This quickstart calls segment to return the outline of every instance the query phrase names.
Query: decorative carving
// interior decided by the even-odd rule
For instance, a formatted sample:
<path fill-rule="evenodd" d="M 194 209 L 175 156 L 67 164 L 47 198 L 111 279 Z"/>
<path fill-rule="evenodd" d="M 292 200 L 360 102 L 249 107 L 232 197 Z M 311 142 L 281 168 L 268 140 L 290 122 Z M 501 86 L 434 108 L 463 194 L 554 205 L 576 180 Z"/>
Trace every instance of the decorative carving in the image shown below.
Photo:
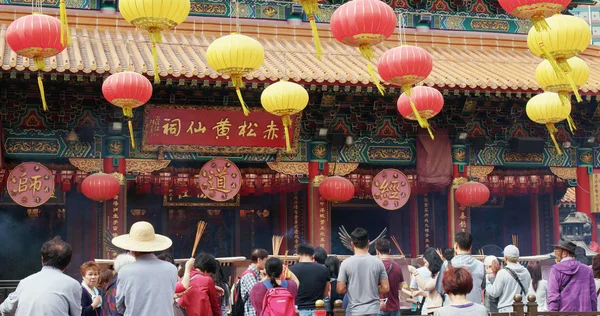
<path fill-rule="evenodd" d="M 97 159 L 85 158 L 69 158 L 69 162 L 78 169 L 87 172 L 97 172 L 101 171 L 102 167 L 102 163 L 101 160 Z"/>
<path fill-rule="evenodd" d="M 507 151 L 503 152 L 503 158 L 505 162 L 514 163 L 528 163 L 539 164 L 543 163 L 544 159 L 544 155 L 540 153 L 524 153 L 506 152 Z"/>
<path fill-rule="evenodd" d="M 313 148 L 312 153 L 315 157 L 321 159 L 325 158 L 327 154 L 327 150 L 324 144 L 318 144 Z"/>
<path fill-rule="evenodd" d="M 368 149 L 367 155 L 370 160 L 398 160 L 411 161 L 413 157 L 413 152 L 410 148 L 404 147 L 395 147 L 383 146 L 379 147 L 373 146 Z"/>
<path fill-rule="evenodd" d="M 462 184 L 464 184 L 468 182 L 468 179 L 465 177 L 461 177 L 453 179 L 452 184 L 453 187 L 456 187 Z"/>
<path fill-rule="evenodd" d="M 167 167 L 172 160 L 137 159 L 126 159 L 126 171 L 130 172 L 149 173 L 163 169 Z M 70 158 L 69 160 L 71 164 L 80 170 L 88 172 L 98 172 L 102 170 L 102 164 L 101 160 L 97 159 L 85 158 Z"/>
<path fill-rule="evenodd" d="M 323 182 L 326 177 L 323 175 L 318 175 L 317 177 L 316 175 L 311 184 L 312 184 L 313 187 L 319 187 L 322 182 Z"/>
<path fill-rule="evenodd" d="M 576 168 L 558 167 L 550 167 L 551 172 L 557 176 L 558 177 L 564 180 L 576 180 L 577 178 L 576 172 Z"/>
<path fill-rule="evenodd" d="M 107 147 L 109 152 L 114 155 L 118 155 L 122 154 L 124 149 L 123 142 L 118 140 L 113 140 L 109 142 Z"/>
<path fill-rule="evenodd" d="M 309 162 L 267 162 L 267 164 L 271 169 L 280 173 L 293 176 L 301 174 L 304 175 L 308 174 L 308 170 Z M 340 176 L 345 176 L 349 174 L 354 171 L 358 167 L 359 163 L 336 163 L 330 164 L 329 171 L 329 175 L 332 177 L 335 170 L 335 175 Z"/>
<path fill-rule="evenodd" d="M 471 166 L 468 168 L 470 168 L 469 172 L 472 177 L 480 179 L 481 178 L 485 178 L 494 170 L 494 166 Z"/>
<path fill-rule="evenodd" d="M 580 158 L 581 162 L 582 162 L 585 164 L 589 164 L 591 165 L 593 161 L 593 156 L 591 152 L 590 151 L 586 151 L 581 154 L 579 158 Z"/>
<path fill-rule="evenodd" d="M 455 161 L 458 162 L 465 162 L 467 157 L 466 150 L 463 148 L 456 148 L 452 153 L 452 155 Z"/>

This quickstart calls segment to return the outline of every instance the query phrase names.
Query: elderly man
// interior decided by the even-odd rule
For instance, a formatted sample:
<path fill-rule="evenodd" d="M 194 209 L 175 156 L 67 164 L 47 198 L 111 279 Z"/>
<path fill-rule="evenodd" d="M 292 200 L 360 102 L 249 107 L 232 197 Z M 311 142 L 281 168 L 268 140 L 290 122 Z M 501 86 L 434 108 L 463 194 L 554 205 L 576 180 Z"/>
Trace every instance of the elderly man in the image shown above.
<path fill-rule="evenodd" d="M 561 239 L 559 243 L 554 246 L 554 252 L 557 264 L 553 265 L 549 274 L 547 304 L 549 312 L 588 312 L 597 310 L 597 294 L 592 269 L 576 260 L 575 257 L 577 246 L 573 243 L 567 240 Z"/>
<path fill-rule="evenodd" d="M 60 237 L 56 237 L 42 245 L 41 252 L 42 270 L 22 280 L 19 284 L 15 292 L 11 293 L 8 297 L 0 306 L 0 313 L 13 314 L 16 316 L 38 316 L 42 315 L 53 316 L 57 315 L 81 316 L 81 304 L 82 288 L 79 282 L 63 273 L 70 263 L 72 255 L 72 247 L 67 243 L 62 241 Z"/>
<path fill-rule="evenodd" d="M 492 298 L 498 298 L 498 311 L 501 313 L 513 311 L 514 295 L 519 294 L 526 298 L 529 286 L 531 282 L 531 277 L 529 271 L 518 262 L 519 256 L 519 249 L 513 245 L 507 245 L 504 250 L 504 259 L 507 264 L 503 270 L 499 270 L 494 280 L 490 280 L 490 274 L 488 274 L 486 288 L 486 293 Z"/>
<path fill-rule="evenodd" d="M 127 265 L 120 270 L 118 274 L 116 301 L 118 312 L 126 316 L 156 315 L 167 316 L 174 316 L 173 301 L 177 279 L 177 269 L 173 264 L 159 259 L 152 253 L 165 250 L 172 246 L 172 242 L 168 237 L 156 234 L 152 225 L 147 222 L 141 221 L 133 224 L 129 234 L 124 235 L 113 238 L 112 243 L 119 248 L 132 251 L 137 260 Z"/>

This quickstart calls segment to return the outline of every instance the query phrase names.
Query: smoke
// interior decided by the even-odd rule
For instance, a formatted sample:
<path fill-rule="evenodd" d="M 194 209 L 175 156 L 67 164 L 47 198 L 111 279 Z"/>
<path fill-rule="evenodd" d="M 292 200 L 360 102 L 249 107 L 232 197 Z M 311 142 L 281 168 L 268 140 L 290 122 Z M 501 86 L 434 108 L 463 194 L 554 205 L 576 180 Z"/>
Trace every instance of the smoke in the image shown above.
<path fill-rule="evenodd" d="M 5 280 L 19 280 L 39 270 L 41 266 L 40 257 L 40 248 L 46 237 L 43 232 L 33 222 L 29 221 L 24 218 L 18 220 L 13 214 L 6 212 L 0 212 L 0 241 L 2 244 L 0 247 L 0 279 Z"/>

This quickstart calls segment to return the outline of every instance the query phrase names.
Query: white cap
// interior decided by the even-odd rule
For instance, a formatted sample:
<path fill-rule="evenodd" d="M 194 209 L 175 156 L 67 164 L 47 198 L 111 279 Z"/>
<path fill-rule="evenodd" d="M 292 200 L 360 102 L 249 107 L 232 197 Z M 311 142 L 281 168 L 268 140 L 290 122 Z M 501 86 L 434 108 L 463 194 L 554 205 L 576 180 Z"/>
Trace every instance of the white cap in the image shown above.
<path fill-rule="evenodd" d="M 491 266 L 495 260 L 497 262 L 498 260 L 496 256 L 490 255 L 491 256 L 486 256 L 484 260 L 484 265 L 487 266 Z"/>
<path fill-rule="evenodd" d="M 503 253 L 504 257 L 513 257 L 518 258 L 520 255 L 519 250 L 516 246 L 512 245 L 509 245 L 505 247 Z"/>

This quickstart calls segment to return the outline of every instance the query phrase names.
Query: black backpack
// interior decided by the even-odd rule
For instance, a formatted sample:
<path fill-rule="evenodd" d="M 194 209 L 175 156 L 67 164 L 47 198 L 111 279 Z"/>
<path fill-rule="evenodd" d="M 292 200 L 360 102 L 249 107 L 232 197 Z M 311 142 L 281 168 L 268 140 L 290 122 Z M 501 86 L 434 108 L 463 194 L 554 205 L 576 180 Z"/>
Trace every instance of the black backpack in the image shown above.
<path fill-rule="evenodd" d="M 249 295 L 244 299 L 241 294 L 241 279 L 244 275 L 248 274 L 252 274 L 256 277 L 255 273 L 251 270 L 247 270 L 242 273 L 234 287 L 234 300 L 231 311 L 231 316 L 244 316 L 245 310 L 245 302 L 249 299 Z"/>

